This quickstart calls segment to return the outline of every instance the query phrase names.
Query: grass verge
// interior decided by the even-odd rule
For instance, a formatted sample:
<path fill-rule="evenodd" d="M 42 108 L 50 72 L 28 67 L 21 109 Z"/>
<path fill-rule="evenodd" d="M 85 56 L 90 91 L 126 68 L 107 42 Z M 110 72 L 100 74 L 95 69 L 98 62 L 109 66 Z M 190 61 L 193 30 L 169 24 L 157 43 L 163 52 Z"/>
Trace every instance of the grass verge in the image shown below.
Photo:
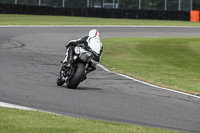
<path fill-rule="evenodd" d="M 61 16 L 57 16 L 37 15 L 22 15 L 4 14 L 0 14 L 0 25 L 143 25 L 162 26 L 200 26 L 200 22 L 178 21 L 158 20 L 153 20 L 135 19 L 119 19 L 103 18 L 99 18 L 79 17 Z"/>
<path fill-rule="evenodd" d="M 127 124 L 122 124 L 118 123 L 101 121 L 95 120 L 87 120 L 69 117 L 65 116 L 61 116 L 47 113 L 34 111 L 27 111 L 15 109 L 7 108 L 0 107 L 0 128 L 2 133 L 74 133 L 72 132 L 81 133 L 134 133 L 160 133 L 158 132 L 167 133 L 175 133 L 175 131 L 156 129 L 138 126 Z"/>
<path fill-rule="evenodd" d="M 102 64 L 117 72 L 125 74 L 133 77 L 156 85 L 173 89 L 197 95 L 200 95 L 200 59 L 200 38 L 190 37 L 178 37 L 156 38 L 151 38 L 133 37 L 131 38 L 117 38 L 103 39 L 102 41 L 104 45 L 104 50 L 101 60 Z"/>

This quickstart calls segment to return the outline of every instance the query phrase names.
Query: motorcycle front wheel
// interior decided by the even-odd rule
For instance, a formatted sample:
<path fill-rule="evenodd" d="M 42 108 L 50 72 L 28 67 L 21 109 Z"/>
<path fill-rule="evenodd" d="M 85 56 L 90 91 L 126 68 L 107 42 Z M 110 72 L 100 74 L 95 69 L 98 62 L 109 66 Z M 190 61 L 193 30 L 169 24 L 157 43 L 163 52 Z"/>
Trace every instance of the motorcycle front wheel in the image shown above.
<path fill-rule="evenodd" d="M 84 77 L 85 71 L 85 65 L 81 63 L 78 63 L 77 66 L 76 70 L 73 76 L 67 85 L 68 88 L 76 89 L 77 87 Z"/>

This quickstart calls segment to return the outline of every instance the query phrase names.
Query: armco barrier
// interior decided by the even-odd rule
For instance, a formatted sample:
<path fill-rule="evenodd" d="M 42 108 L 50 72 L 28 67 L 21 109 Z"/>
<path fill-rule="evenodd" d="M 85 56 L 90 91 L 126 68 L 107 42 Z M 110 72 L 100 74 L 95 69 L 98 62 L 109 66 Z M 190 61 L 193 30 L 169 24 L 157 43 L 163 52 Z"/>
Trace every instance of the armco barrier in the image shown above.
<path fill-rule="evenodd" d="M 141 10 L 121 9 L 116 9 L 96 8 L 70 8 L 52 7 L 40 6 L 22 5 L 2 4 L 0 4 L 0 13 L 5 14 L 24 14 L 43 15 L 54 15 L 73 16 L 92 17 L 111 18 L 119 18 L 138 19 L 148 19 L 167 20 L 182 20 L 189 21 L 190 19 L 190 12 L 188 11 L 168 11 L 148 10 Z"/>

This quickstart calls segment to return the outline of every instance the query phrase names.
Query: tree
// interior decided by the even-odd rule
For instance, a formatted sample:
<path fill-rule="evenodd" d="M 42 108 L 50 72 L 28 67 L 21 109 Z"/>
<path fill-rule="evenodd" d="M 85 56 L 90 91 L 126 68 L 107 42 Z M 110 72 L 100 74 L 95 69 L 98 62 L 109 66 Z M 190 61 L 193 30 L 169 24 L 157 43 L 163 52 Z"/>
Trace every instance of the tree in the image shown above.
<path fill-rule="evenodd" d="M 148 10 L 164 10 L 165 4 L 165 0 L 141 0 L 141 9 Z M 139 0 L 119 0 L 119 8 L 124 9 L 139 9 Z M 65 0 L 65 7 L 70 8 L 87 8 L 87 0 Z M 41 1 L 41 5 L 46 6 L 53 6 L 62 7 L 63 0 L 40 0 Z M 167 0 L 167 10 L 178 10 L 178 6 L 179 0 Z M 17 0 L 18 5 L 19 4 L 28 5 L 38 5 L 39 1 L 39 0 Z M 181 0 L 181 10 L 190 10 L 190 4 L 191 0 Z M 193 10 L 200 10 L 200 0 L 193 0 Z M 0 0 L 0 4 L 1 3 L 15 4 L 15 0 Z M 104 2 L 105 3 L 111 3 L 114 1 L 112 0 L 104 0 Z M 92 5 L 94 0 L 90 0 L 90 5 Z M 115 0 L 115 2 L 116 4 L 118 0 Z M 99 1 L 103 1 L 103 0 L 99 0 Z"/>
<path fill-rule="evenodd" d="M 87 6 L 87 0 L 65 0 L 65 7 L 76 8 L 86 8 Z"/>
<path fill-rule="evenodd" d="M 139 5 L 139 0 L 120 0 L 119 4 L 119 8 L 126 9 L 138 9 Z"/>
<path fill-rule="evenodd" d="M 54 6 L 61 7 L 62 5 L 62 0 L 41 0 L 41 5 L 46 6 Z"/>
<path fill-rule="evenodd" d="M 200 1 L 198 0 L 193 0 L 193 10 L 200 10 Z"/>
<path fill-rule="evenodd" d="M 1 0 L 0 3 L 7 4 L 14 4 L 15 2 L 15 0 Z"/>
<path fill-rule="evenodd" d="M 164 0 L 142 0 L 141 4 L 142 2 L 141 7 L 142 9 L 153 10 L 164 10 L 164 3 L 165 5 Z"/>
<path fill-rule="evenodd" d="M 38 5 L 38 0 L 17 0 L 18 5 L 19 4 L 28 5 Z"/>

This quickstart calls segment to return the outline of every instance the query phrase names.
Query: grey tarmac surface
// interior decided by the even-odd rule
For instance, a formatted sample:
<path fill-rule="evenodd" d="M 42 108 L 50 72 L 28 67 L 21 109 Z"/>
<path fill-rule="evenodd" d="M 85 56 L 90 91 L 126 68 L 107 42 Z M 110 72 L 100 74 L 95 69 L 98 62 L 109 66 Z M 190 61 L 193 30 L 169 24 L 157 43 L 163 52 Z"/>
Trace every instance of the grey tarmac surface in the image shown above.
<path fill-rule="evenodd" d="M 69 40 L 78 38 L 87 35 L 87 32 L 93 27 L 18 27 L 0 27 L 0 101 L 24 106 L 42 110 L 75 117 L 97 119 L 120 122 L 128 123 L 160 128 L 189 132 L 200 132 L 200 100 L 199 98 L 170 91 L 161 89 L 140 83 L 115 74 L 104 71 L 103 69 L 98 67 L 96 72 L 88 74 L 88 79 L 80 84 L 77 89 L 69 89 L 64 86 L 60 87 L 56 86 L 56 80 L 60 67 L 60 62 L 63 58 L 66 50 L 64 46 Z M 111 27 L 96 27 L 100 32 L 101 38 L 122 37 L 129 37 L 133 36 L 142 37 L 155 37 L 178 36 L 200 36 L 200 28 L 178 27 Z"/>

